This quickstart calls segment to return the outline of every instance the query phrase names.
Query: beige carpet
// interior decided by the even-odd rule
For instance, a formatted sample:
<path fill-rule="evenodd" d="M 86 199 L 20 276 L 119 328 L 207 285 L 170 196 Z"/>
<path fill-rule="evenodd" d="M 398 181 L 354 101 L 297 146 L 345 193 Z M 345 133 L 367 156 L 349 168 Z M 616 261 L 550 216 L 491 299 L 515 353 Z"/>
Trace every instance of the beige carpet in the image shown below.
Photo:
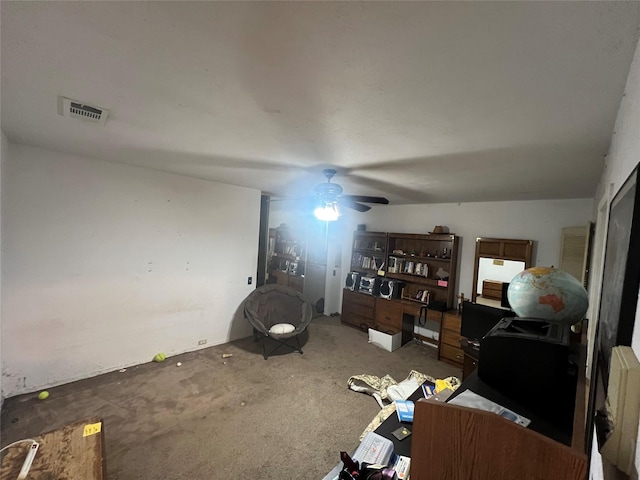
<path fill-rule="evenodd" d="M 380 409 L 373 397 L 348 390 L 347 381 L 350 376 L 365 373 L 380 376 L 388 374 L 401 381 L 412 369 L 440 378 L 462 375 L 459 369 L 437 361 L 437 351 L 413 342 L 392 353 L 369 344 L 365 333 L 340 324 L 339 317 L 319 317 L 309 327 L 303 355 L 284 352 L 264 361 L 260 347 L 251 338 L 174 357 L 160 364 L 151 363 L 50 389 L 51 398 L 40 402 L 32 394 L 5 400 L 1 427 L 2 447 L 14 440 L 38 434 L 96 414 L 104 419 L 108 476 L 110 480 L 149 479 L 276 479 L 321 478 L 339 461 L 339 450 L 353 450 L 357 445 L 359 435 Z M 232 358 L 222 359 L 222 353 L 232 353 Z"/>

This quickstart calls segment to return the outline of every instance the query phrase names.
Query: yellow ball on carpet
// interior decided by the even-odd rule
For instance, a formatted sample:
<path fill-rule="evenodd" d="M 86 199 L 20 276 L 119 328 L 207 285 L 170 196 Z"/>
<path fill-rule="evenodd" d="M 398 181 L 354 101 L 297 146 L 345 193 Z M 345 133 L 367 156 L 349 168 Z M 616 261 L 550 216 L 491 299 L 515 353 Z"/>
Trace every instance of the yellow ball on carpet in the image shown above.
<path fill-rule="evenodd" d="M 47 399 L 49 396 L 49 392 L 47 391 L 43 391 L 38 394 L 38 399 L 43 400 Z"/>
<path fill-rule="evenodd" d="M 154 362 L 162 362 L 164 361 L 166 357 L 164 353 L 159 353 L 155 355 L 153 359 Z"/>

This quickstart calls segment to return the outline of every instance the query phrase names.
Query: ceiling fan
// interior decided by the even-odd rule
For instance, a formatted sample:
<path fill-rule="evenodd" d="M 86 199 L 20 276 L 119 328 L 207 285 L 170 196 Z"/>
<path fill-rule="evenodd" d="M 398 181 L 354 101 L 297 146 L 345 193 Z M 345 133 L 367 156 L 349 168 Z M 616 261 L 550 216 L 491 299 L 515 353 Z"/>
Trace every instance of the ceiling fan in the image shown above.
<path fill-rule="evenodd" d="M 328 221 L 336 221 L 340 213 L 340 209 L 349 208 L 361 212 L 366 212 L 372 208 L 359 202 L 378 204 L 389 204 L 389 200 L 383 197 L 356 195 L 344 195 L 342 187 L 336 183 L 332 183 L 331 180 L 337 172 L 335 169 L 324 169 L 323 174 L 327 179 L 327 183 L 321 183 L 315 186 L 314 191 L 320 205 L 314 210 L 314 214 L 318 219 Z"/>

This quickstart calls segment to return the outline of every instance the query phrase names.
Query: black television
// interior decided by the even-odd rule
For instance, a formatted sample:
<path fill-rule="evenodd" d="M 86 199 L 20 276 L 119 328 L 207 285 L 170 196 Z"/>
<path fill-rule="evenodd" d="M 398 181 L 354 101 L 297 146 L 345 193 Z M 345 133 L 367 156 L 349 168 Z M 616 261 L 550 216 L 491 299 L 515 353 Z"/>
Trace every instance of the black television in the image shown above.
<path fill-rule="evenodd" d="M 464 301 L 462 309 L 461 330 L 461 335 L 470 340 L 480 340 L 503 318 L 516 316 L 513 311 L 492 307 L 486 305 Z"/>

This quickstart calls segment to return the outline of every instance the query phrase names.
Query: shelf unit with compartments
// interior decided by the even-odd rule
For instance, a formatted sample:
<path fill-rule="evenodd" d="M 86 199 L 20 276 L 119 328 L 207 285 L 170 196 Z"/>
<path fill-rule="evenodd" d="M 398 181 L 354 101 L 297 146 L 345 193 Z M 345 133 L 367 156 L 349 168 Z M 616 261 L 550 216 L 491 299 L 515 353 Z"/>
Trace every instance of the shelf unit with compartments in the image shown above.
<path fill-rule="evenodd" d="M 389 233 L 387 242 L 386 277 L 397 279 L 405 283 L 402 296 L 404 300 L 415 301 L 424 304 L 433 304 L 437 302 L 448 310 L 453 309 L 456 295 L 455 291 L 457 272 L 459 237 L 452 234 L 427 234 Z"/>
<path fill-rule="evenodd" d="M 356 231 L 353 235 L 350 270 L 366 276 L 383 275 L 384 279 L 401 281 L 401 297 L 381 298 L 359 291 L 357 285 L 345 288 L 343 294 L 342 322 L 364 330 L 371 328 L 388 333 L 403 332 L 403 344 L 415 337 L 439 347 L 439 358 L 455 365 L 461 365 L 458 358 L 459 341 L 455 343 L 459 330 L 455 331 L 455 318 L 449 318 L 456 298 L 455 292 L 458 263 L 459 237 L 452 234 L 421 234 Z M 415 317 L 439 324 L 439 340 L 423 337 L 413 331 Z"/>
<path fill-rule="evenodd" d="M 307 251 L 306 244 L 306 239 L 302 233 L 286 226 L 269 229 L 268 262 L 268 277 L 267 282 L 291 287 L 303 293 L 304 287 L 304 277 Z"/>
<path fill-rule="evenodd" d="M 356 231 L 353 235 L 353 242 L 351 260 L 351 270 L 367 275 L 373 276 L 377 275 L 378 271 L 383 269 L 386 260 L 387 242 L 388 234 L 383 232 Z"/>

